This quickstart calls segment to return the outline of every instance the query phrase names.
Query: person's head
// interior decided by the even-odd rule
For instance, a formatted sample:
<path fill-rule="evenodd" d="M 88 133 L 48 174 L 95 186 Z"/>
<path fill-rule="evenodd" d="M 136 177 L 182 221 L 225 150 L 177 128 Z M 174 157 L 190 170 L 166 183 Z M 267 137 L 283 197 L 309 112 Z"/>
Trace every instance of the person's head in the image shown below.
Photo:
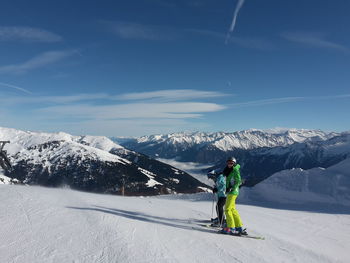
<path fill-rule="evenodd" d="M 230 157 L 228 158 L 226 163 L 229 168 L 232 167 L 234 167 L 236 164 L 236 159 L 234 157 Z"/>

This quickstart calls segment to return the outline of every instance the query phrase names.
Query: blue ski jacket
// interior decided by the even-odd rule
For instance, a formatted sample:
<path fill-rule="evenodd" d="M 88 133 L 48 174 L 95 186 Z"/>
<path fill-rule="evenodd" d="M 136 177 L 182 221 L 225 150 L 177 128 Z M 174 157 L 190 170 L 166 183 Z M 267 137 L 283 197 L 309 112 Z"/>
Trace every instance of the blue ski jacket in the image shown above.
<path fill-rule="evenodd" d="M 225 195 L 226 189 L 226 179 L 224 175 L 222 174 L 221 174 L 217 177 L 216 182 L 216 187 L 218 191 L 217 190 L 217 195 L 219 198 L 222 197 L 226 197 L 226 193 Z"/>

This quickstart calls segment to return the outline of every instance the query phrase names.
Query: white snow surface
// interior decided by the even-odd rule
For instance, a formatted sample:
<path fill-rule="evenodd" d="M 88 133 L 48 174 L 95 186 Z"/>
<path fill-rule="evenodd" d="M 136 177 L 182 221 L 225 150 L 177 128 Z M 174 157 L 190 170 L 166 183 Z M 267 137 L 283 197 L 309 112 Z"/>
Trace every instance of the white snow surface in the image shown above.
<path fill-rule="evenodd" d="M 246 200 L 255 201 L 290 204 L 310 204 L 314 203 L 332 205 L 337 205 L 348 206 L 349 211 L 350 213 L 350 157 L 333 166 L 326 168 L 315 168 L 307 170 L 297 169 L 285 170 L 274 174 L 262 182 L 251 188 L 242 188 L 242 198 Z"/>
<path fill-rule="evenodd" d="M 0 185 L 0 262 L 121 262 L 125 263 L 150 262 L 266 262 L 350 262 L 350 255 L 348 251 L 350 240 L 350 214 L 328 214 L 274 209 L 243 205 L 236 205 L 250 234 L 264 236 L 266 240 L 258 240 L 217 234 L 214 230 L 198 226 L 197 222 L 211 218 L 211 194 L 179 195 L 155 197 L 128 197 L 94 194 L 74 191 L 67 189 L 55 189 L 9 185 Z"/>

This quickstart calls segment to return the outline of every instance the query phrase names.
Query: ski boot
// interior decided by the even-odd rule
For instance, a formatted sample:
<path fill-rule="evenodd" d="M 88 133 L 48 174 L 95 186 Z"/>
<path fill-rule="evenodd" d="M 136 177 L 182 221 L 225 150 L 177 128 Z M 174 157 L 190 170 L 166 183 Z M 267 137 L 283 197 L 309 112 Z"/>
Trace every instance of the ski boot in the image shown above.
<path fill-rule="evenodd" d="M 224 227 L 221 231 L 220 229 L 220 233 L 225 234 L 233 234 L 235 230 L 236 229 L 232 228 Z"/>
<path fill-rule="evenodd" d="M 242 227 L 236 227 L 232 234 L 234 235 L 241 236 L 247 236 L 248 234 L 245 228 L 244 230 Z"/>

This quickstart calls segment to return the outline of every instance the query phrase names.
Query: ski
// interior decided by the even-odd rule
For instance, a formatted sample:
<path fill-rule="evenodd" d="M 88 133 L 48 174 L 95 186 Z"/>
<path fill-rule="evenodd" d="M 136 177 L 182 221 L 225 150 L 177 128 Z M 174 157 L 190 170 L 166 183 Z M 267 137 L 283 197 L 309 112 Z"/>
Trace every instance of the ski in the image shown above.
<path fill-rule="evenodd" d="M 261 236 L 244 235 L 234 234 L 235 233 L 231 234 L 227 234 L 222 232 L 223 231 L 218 231 L 217 233 L 219 234 L 232 236 L 237 237 L 248 238 L 260 240 L 265 240 L 265 238 Z"/>
<path fill-rule="evenodd" d="M 216 233 L 220 234 L 225 235 L 236 237 L 248 238 L 252 239 L 261 240 L 265 240 L 265 237 L 260 236 L 246 235 L 242 235 L 231 233 L 233 234 L 228 234 L 224 233 L 221 231 L 221 227 L 212 226 L 211 224 L 196 224 L 199 226 L 203 228 L 209 229 L 207 231 L 207 232 L 212 233 Z M 199 230 L 199 228 L 193 227 L 192 228 L 192 229 Z M 217 231 L 218 230 L 220 231 Z"/>
<path fill-rule="evenodd" d="M 197 224 L 200 226 L 208 228 L 216 229 L 220 229 L 222 227 L 218 226 L 215 226 L 211 224 Z"/>

